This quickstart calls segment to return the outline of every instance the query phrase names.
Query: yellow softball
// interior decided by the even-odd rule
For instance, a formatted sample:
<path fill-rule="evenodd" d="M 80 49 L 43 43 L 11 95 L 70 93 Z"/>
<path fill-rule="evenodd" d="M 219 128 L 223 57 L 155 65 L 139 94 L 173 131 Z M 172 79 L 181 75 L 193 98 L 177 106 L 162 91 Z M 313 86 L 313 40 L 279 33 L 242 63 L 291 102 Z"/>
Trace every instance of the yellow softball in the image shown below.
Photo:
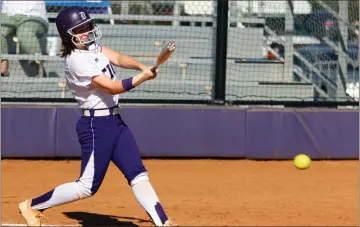
<path fill-rule="evenodd" d="M 301 169 L 305 169 L 309 168 L 311 164 L 311 160 L 310 157 L 304 154 L 298 154 L 300 155 L 296 155 L 294 159 L 294 164 L 296 168 Z"/>

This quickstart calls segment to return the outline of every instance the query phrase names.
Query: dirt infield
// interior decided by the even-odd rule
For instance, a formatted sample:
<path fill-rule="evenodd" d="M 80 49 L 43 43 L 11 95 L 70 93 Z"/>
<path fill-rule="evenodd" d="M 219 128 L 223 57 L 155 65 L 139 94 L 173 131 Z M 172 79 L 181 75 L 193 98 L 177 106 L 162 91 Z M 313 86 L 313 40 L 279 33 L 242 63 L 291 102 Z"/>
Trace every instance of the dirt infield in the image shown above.
<path fill-rule="evenodd" d="M 228 225 L 305 225 L 358 226 L 358 161 L 323 161 L 313 162 L 310 169 L 301 171 L 294 168 L 291 161 L 280 161 L 210 160 L 145 160 L 145 165 L 149 171 L 151 180 L 167 213 L 177 224 L 190 226 L 211 225 L 223 226 Z M 44 220 L 45 224 L 58 225 L 87 225 L 118 226 L 122 225 L 143 226 L 152 226 L 150 220 L 134 198 L 131 191 L 121 173 L 112 163 L 100 191 L 94 197 L 84 200 L 46 210 Z M 79 176 L 80 162 L 75 160 L 69 161 L 44 161 L 2 160 L 2 223 L 25 224 L 17 210 L 17 203 L 25 199 L 46 192 L 59 184 L 75 180 Z"/>

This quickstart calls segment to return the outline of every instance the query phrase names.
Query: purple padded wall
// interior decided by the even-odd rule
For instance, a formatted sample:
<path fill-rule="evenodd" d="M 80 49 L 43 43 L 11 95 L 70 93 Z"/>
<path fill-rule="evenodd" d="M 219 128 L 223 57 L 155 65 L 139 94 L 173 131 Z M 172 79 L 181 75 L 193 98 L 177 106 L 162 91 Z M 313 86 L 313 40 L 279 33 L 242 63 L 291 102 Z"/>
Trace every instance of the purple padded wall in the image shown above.
<path fill-rule="evenodd" d="M 137 140 L 141 155 L 144 157 L 164 156 L 175 157 L 205 157 L 209 156 L 226 157 L 244 157 L 245 145 L 245 127 L 245 111 L 224 110 L 212 109 L 187 109 L 186 113 L 182 109 L 172 108 L 135 108 L 123 108 L 121 113 L 122 117 L 126 123 L 131 129 Z M 75 157 L 80 155 L 80 147 L 78 143 L 75 127 L 76 122 L 80 116 L 80 112 L 76 109 L 68 108 L 58 108 L 56 120 L 57 129 L 56 138 L 56 156 Z"/>
<path fill-rule="evenodd" d="M 357 158 L 359 149 L 358 146 L 358 114 L 354 111 L 310 111 L 306 110 L 259 111 L 256 110 L 252 111 L 248 111 L 247 122 L 247 157 L 254 159 L 260 158 L 273 159 L 286 159 L 293 158 L 296 154 L 303 153 L 309 154 L 314 159 L 337 159 Z"/>
<path fill-rule="evenodd" d="M 171 107 L 173 108 L 159 107 L 138 108 L 124 108 L 122 114 L 123 118 L 132 130 L 137 140 L 142 155 L 146 157 L 159 156 L 198 157 L 206 157 L 210 156 L 217 157 L 244 157 L 245 153 L 245 138 L 246 110 L 240 110 L 217 109 L 203 108 L 191 108 Z"/>
<path fill-rule="evenodd" d="M 57 129 L 56 138 L 55 140 L 56 142 L 55 148 L 56 156 L 65 157 L 76 157 L 81 155 L 81 148 L 78 139 L 76 131 L 76 124 L 78 120 L 81 115 L 81 111 L 77 108 L 57 108 L 57 116 L 55 124 Z"/>
<path fill-rule="evenodd" d="M 292 158 L 299 153 L 305 153 L 316 159 L 353 159 L 358 158 L 359 144 L 358 123 L 358 113 L 354 110 L 341 111 L 333 110 L 281 109 L 282 110 L 266 109 L 258 110 L 229 108 L 183 107 L 123 107 L 121 113 L 123 118 L 132 130 L 136 138 L 142 157 L 224 157 L 262 159 L 287 159 Z M 75 128 L 75 124 L 80 116 L 80 111 L 75 107 L 21 107 L 8 105 L 2 106 L 1 121 L 1 147 L 2 157 L 79 157 L 81 153 Z"/>
<path fill-rule="evenodd" d="M 55 157 L 55 141 L 56 127 L 53 126 L 56 121 L 56 114 L 57 110 L 52 108 L 6 108 L 2 107 L 1 112 L 1 149 L 2 157 L 33 157 L 37 156 L 44 157 Z"/>

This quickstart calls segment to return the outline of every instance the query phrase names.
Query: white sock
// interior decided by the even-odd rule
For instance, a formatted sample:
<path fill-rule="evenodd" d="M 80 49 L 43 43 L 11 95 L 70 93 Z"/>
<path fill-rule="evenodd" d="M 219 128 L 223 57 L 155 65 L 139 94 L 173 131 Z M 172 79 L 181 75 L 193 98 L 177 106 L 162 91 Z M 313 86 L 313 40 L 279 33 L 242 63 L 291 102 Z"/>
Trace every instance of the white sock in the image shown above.
<path fill-rule="evenodd" d="M 78 194 L 78 186 L 76 182 L 72 182 L 70 183 L 66 183 L 61 185 L 57 187 L 53 190 L 32 200 L 32 209 L 37 210 L 43 210 L 52 207 L 72 202 L 80 199 L 79 195 Z"/>
<path fill-rule="evenodd" d="M 154 189 L 149 181 L 141 181 L 132 186 L 132 189 L 135 196 L 140 205 L 141 205 L 152 219 L 155 225 L 158 226 L 162 226 L 168 218 L 167 217 L 161 205 Z"/>

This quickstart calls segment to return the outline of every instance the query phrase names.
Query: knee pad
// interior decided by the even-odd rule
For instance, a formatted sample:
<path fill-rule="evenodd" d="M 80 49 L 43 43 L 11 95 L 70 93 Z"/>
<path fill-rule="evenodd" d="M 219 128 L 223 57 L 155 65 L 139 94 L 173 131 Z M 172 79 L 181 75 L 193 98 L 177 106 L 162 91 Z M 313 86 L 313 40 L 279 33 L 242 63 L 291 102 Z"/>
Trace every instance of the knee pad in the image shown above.
<path fill-rule="evenodd" d="M 145 172 L 138 174 L 132 181 L 131 179 L 130 185 L 133 186 L 139 183 L 140 182 L 145 181 L 149 181 L 148 173 L 146 172 Z"/>

